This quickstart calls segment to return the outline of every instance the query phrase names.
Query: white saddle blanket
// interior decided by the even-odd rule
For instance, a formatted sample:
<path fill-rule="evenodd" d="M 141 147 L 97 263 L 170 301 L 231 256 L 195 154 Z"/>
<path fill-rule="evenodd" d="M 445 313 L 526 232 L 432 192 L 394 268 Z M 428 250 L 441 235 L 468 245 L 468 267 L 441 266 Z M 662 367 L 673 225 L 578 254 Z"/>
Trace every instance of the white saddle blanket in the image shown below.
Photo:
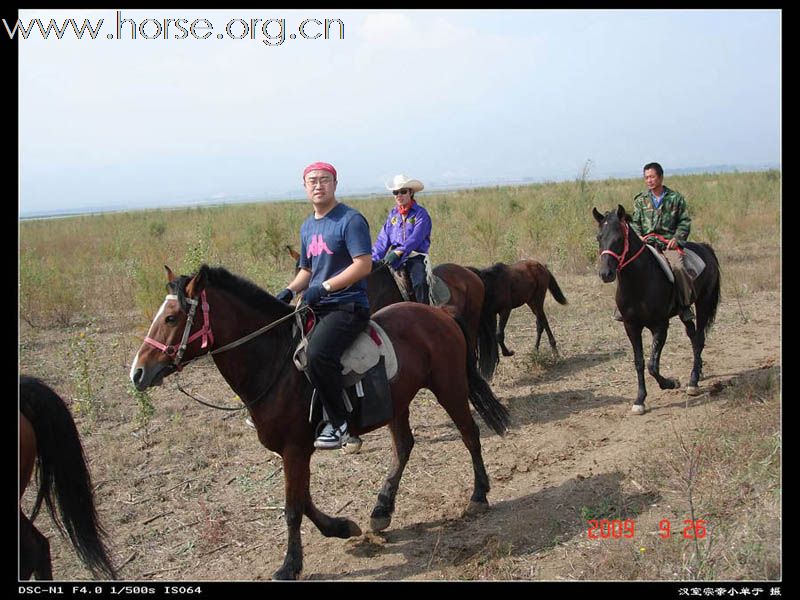
<path fill-rule="evenodd" d="M 378 346 L 367 329 L 358 335 L 355 341 L 344 353 L 340 359 L 343 366 L 342 374 L 346 376 L 352 373 L 362 375 L 379 362 L 381 356 L 383 356 L 388 379 L 391 381 L 397 374 L 398 366 L 396 354 L 391 341 L 385 331 L 374 321 L 370 320 L 369 325 L 377 333 L 381 342 Z"/>

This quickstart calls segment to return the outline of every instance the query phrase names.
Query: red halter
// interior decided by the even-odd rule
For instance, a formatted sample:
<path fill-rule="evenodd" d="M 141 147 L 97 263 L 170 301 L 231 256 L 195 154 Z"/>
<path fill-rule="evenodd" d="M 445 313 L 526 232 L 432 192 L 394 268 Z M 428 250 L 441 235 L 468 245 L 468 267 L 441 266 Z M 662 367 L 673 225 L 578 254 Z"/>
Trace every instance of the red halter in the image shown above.
<path fill-rule="evenodd" d="M 617 259 L 618 263 L 617 271 L 621 271 L 625 266 L 637 258 L 645 248 L 645 244 L 631 257 L 626 260 L 629 249 L 629 241 L 630 229 L 626 221 L 620 219 L 620 222 L 622 229 L 624 241 L 623 253 L 620 255 L 610 250 L 605 250 L 600 253 L 600 255 L 608 254 Z"/>

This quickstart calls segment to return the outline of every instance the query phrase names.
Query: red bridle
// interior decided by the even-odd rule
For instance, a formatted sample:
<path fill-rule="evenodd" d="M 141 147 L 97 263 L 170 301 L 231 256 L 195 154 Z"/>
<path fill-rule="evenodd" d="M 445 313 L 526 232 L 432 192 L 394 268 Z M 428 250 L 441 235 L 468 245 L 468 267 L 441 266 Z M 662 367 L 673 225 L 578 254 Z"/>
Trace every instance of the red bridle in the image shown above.
<path fill-rule="evenodd" d="M 144 342 L 170 356 L 174 356 L 173 363 L 177 370 L 181 370 L 183 366 L 181 363 L 182 358 L 188 345 L 199 337 L 202 337 L 201 348 L 205 348 L 214 342 L 214 337 L 210 326 L 209 307 L 206 297 L 205 290 L 201 291 L 200 300 L 189 298 L 185 299 L 191 306 L 187 315 L 187 319 L 181 341 L 180 346 L 170 345 L 168 346 L 149 337 L 145 337 Z M 191 330 L 196 310 L 198 304 L 201 304 L 203 315 L 203 327 L 190 336 L 189 334 Z M 176 295 L 171 294 L 166 296 L 166 301 L 179 299 Z"/>
<path fill-rule="evenodd" d="M 601 252 L 600 255 L 608 254 L 617 259 L 618 263 L 617 271 L 621 271 L 625 266 L 637 258 L 645 248 L 644 243 L 642 246 L 634 255 L 626 260 L 629 249 L 629 241 L 630 229 L 626 221 L 620 219 L 624 242 L 623 251 L 621 255 L 607 249 Z"/>

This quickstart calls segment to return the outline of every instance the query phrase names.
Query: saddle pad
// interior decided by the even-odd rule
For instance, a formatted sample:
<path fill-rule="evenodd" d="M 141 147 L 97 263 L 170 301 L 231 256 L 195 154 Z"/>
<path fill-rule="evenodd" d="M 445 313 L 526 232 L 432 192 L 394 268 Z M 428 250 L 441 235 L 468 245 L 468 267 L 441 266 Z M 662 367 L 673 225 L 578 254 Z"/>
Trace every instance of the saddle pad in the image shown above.
<path fill-rule="evenodd" d="M 670 266 L 663 254 L 659 252 L 656 248 L 649 244 L 644 245 L 651 251 L 656 258 L 658 262 L 665 274 L 667 278 L 670 283 L 674 283 L 674 275 Z"/>
<path fill-rule="evenodd" d="M 705 267 L 705 263 L 700 256 L 689 248 L 684 248 L 685 253 L 684 258 L 684 265 L 687 272 L 693 281 L 695 279 L 701 274 Z"/>
<path fill-rule="evenodd" d="M 435 306 L 440 306 L 446 304 L 450 301 L 451 295 L 450 291 L 446 283 L 442 279 L 432 273 L 429 279 L 430 299 L 431 304 Z"/>
<path fill-rule="evenodd" d="M 362 375 L 379 362 L 380 356 L 384 357 L 387 377 L 390 381 L 396 376 L 398 369 L 397 358 L 391 341 L 385 331 L 374 321 L 370 320 L 368 329 L 359 334 L 355 341 L 344 353 L 340 359 L 343 366 L 342 374 L 347 375 L 351 373 Z M 379 346 L 370 334 L 370 329 L 377 334 L 380 344 Z"/>

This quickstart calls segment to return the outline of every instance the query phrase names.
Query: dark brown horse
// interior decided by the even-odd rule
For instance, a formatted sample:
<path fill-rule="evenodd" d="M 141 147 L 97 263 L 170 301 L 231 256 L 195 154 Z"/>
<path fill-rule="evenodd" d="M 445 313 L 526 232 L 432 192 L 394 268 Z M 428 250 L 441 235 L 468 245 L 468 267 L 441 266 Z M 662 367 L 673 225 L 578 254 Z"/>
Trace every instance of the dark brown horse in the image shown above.
<path fill-rule="evenodd" d="M 78 432 L 68 408 L 62 398 L 38 379 L 21 375 L 19 409 L 20 500 L 29 483 L 36 465 L 38 492 L 30 518 L 24 515 L 20 504 L 19 519 L 19 535 L 20 579 L 28 579 L 35 574 L 37 580 L 52 579 L 52 570 L 49 541 L 33 524 L 43 501 L 60 532 L 68 536 L 83 563 L 98 577 L 112 579 L 117 578 L 104 542 L 105 534 L 99 522 L 95 508 L 91 481 Z"/>
<path fill-rule="evenodd" d="M 623 317 L 624 326 L 634 352 L 634 362 L 638 380 L 638 393 L 631 412 L 642 415 L 645 411 L 644 403 L 647 395 L 645 383 L 642 332 L 646 326 L 652 333 L 652 348 L 647 370 L 657 381 L 661 389 L 674 389 L 680 386 L 679 380 L 662 376 L 660 372 L 660 356 L 667 337 L 670 318 L 678 313 L 673 286 L 663 273 L 656 257 L 645 248 L 645 244 L 628 225 L 631 218 L 620 204 L 617 209 L 602 214 L 593 207 L 593 215 L 598 224 L 597 238 L 600 254 L 599 277 L 607 283 L 617 280 L 616 303 Z M 721 273 L 718 260 L 712 247 L 704 243 L 687 242 L 686 246 L 700 256 L 706 266 L 693 283 L 696 296 L 697 326 L 692 320 L 683 324 L 692 344 L 694 359 L 687 389 L 689 395 L 699 394 L 698 382 L 702 374 L 702 355 L 707 331 L 713 324 L 720 299 Z"/>
<path fill-rule="evenodd" d="M 486 290 L 484 310 L 492 314 L 493 320 L 498 314 L 497 340 L 504 356 L 511 356 L 515 353 L 505 346 L 504 331 L 512 309 L 527 304 L 535 316 L 537 333 L 535 347 L 538 352 L 542 331 L 546 332 L 554 355 L 558 355 L 556 343 L 544 311 L 544 299 L 548 289 L 559 304 L 566 305 L 567 301 L 555 278 L 546 266 L 531 259 L 519 261 L 510 265 L 499 262 L 492 266 L 481 270 L 470 268 L 482 278 Z"/>
<path fill-rule="evenodd" d="M 440 278 L 447 286 L 450 292 L 450 299 L 442 306 L 454 317 L 462 316 L 466 323 L 468 346 L 477 353 L 479 369 L 484 378 L 492 378 L 499 360 L 495 330 L 496 314 L 484 309 L 484 285 L 480 277 L 467 268 L 453 263 L 445 263 L 436 266 L 433 270 L 433 274 Z M 405 301 L 396 281 L 387 266 L 375 261 L 371 274 L 367 278 L 367 290 L 371 314 L 389 305 Z M 299 254 L 290 247 L 286 247 L 293 259 L 299 262 Z"/>
<path fill-rule="evenodd" d="M 163 383 L 163 379 L 196 357 L 211 351 L 220 373 L 248 408 L 262 445 L 282 456 L 285 482 L 285 514 L 288 530 L 288 549 L 283 565 L 273 576 L 277 579 L 297 579 L 303 567 L 300 523 L 305 514 L 326 537 L 349 538 L 362 532 L 352 520 L 325 515 L 313 503 L 309 487 L 310 463 L 318 417 L 309 423 L 311 388 L 305 376 L 294 368 L 291 357 L 296 343 L 293 331 L 293 309 L 250 282 L 221 269 L 203 265 L 195 275 L 176 277 L 167 269 L 169 294 L 155 317 L 146 339 L 133 361 L 130 377 L 138 390 Z M 486 509 L 489 483 L 482 458 L 478 427 L 469 409 L 470 402 L 495 432 L 502 435 L 507 430 L 508 414 L 477 371 L 474 355 L 468 351 L 463 326 L 441 309 L 408 302 L 391 305 L 373 315 L 373 319 L 389 334 L 398 357 L 399 371 L 391 386 L 393 417 L 387 422 L 363 430 L 353 425 L 350 431 L 357 436 L 388 423 L 392 435 L 394 460 L 371 516 L 370 527 L 377 532 L 389 527 L 400 479 L 415 441 L 409 425 L 409 405 L 421 387 L 430 389 L 456 425 L 473 461 L 474 487 L 467 511 Z M 229 350 L 224 347 L 270 324 L 274 327 Z M 198 304 L 205 308 L 194 315 Z"/>

